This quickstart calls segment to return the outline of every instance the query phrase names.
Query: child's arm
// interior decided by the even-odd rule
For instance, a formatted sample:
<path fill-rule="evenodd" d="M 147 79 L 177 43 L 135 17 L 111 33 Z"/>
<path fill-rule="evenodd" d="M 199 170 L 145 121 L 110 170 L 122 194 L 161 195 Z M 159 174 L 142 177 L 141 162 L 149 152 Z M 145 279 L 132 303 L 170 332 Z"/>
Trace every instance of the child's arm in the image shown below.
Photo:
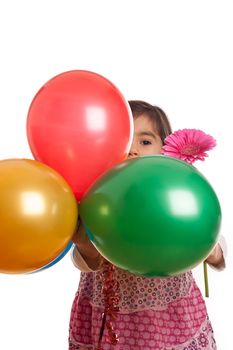
<path fill-rule="evenodd" d="M 74 265 L 83 272 L 92 272 L 97 270 L 101 267 L 103 260 L 103 259 L 100 253 L 99 253 L 91 242 L 86 232 L 84 227 L 80 221 L 80 224 L 72 239 L 72 240 L 75 245 L 75 247 L 72 253 L 72 257 Z"/>
<path fill-rule="evenodd" d="M 217 244 L 213 250 L 211 252 L 207 258 L 206 261 L 209 265 L 219 270 L 223 270 L 225 267 L 225 262 L 224 255 L 222 247 L 218 242 Z"/>

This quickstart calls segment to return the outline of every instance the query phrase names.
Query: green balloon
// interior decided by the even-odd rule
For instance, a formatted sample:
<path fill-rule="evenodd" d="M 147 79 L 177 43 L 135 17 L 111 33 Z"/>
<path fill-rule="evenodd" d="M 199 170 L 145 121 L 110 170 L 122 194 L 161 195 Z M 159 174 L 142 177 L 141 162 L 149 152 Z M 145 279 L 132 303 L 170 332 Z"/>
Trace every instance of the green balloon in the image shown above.
<path fill-rule="evenodd" d="M 221 208 L 217 197 L 212 187 L 202 174 L 193 166 L 177 159 L 159 155 L 142 157 L 128 160 L 113 168 L 97 181 L 80 203 L 80 215 L 89 232 L 89 236 L 100 253 L 108 260 L 115 265 L 136 274 L 147 276 L 166 276 L 178 274 L 193 268 L 204 260 L 217 242 L 221 219 Z"/>

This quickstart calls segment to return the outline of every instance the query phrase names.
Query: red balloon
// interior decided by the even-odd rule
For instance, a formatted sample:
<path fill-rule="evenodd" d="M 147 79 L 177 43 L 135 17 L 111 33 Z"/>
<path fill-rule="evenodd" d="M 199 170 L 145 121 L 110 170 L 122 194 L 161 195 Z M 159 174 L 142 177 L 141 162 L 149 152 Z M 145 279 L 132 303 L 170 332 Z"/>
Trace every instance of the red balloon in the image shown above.
<path fill-rule="evenodd" d="M 35 158 L 58 171 L 66 180 L 72 189 L 77 199 L 80 200 L 98 177 L 115 165 L 125 159 L 129 151 L 133 135 L 133 120 L 129 105 L 115 85 L 101 75 L 89 71 L 75 70 L 57 75 L 46 83 L 38 92 L 34 98 L 29 109 L 27 121 L 27 137 L 32 152 Z"/>

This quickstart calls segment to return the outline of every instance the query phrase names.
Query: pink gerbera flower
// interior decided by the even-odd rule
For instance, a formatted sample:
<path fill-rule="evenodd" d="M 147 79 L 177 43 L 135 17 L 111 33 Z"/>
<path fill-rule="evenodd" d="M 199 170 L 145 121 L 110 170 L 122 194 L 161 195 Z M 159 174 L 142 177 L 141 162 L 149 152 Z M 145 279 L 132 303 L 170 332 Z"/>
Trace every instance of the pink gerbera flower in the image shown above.
<path fill-rule="evenodd" d="M 203 131 L 195 129 L 185 129 L 176 131 L 172 134 L 166 137 L 165 144 L 162 148 L 162 153 L 165 155 L 177 158 L 187 162 L 188 163 L 193 164 L 197 160 L 204 160 L 208 155 L 206 152 L 210 150 L 216 146 L 216 140 L 211 136 L 204 133 Z"/>

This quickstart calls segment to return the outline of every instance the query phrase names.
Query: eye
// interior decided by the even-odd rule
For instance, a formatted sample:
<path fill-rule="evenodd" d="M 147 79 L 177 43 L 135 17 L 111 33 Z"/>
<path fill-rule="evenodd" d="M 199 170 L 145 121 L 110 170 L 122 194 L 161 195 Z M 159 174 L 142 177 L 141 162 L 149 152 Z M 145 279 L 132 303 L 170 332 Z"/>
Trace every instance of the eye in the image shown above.
<path fill-rule="evenodd" d="M 140 143 L 143 145 L 148 146 L 146 145 L 150 145 L 153 143 L 151 141 L 147 140 L 142 140 Z"/>

